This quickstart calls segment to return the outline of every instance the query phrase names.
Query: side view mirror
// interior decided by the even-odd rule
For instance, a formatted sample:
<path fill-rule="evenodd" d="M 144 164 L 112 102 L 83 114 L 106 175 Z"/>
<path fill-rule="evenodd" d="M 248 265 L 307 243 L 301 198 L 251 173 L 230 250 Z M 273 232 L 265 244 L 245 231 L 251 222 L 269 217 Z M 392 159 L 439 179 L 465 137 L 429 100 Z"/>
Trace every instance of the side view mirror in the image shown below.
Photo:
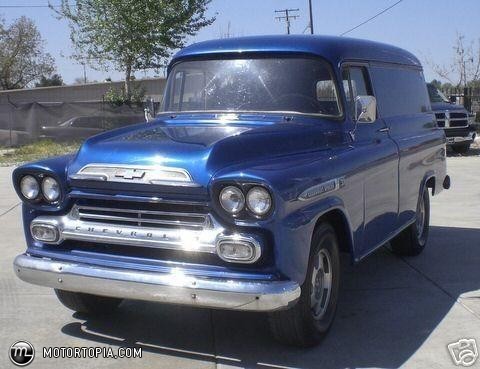
<path fill-rule="evenodd" d="M 146 107 L 145 109 L 144 107 L 144 113 L 145 121 L 148 122 L 152 121 L 153 119 L 150 109 L 151 108 Z"/>
<path fill-rule="evenodd" d="M 365 96 L 357 96 L 355 103 L 355 120 L 360 123 L 373 123 L 376 119 L 376 107 L 377 105 L 375 96 L 363 95 Z"/>
<path fill-rule="evenodd" d="M 154 110 L 154 103 L 152 98 L 147 98 L 146 101 L 146 106 L 144 109 L 144 114 L 146 122 L 149 122 L 153 120 L 154 118 L 155 113 Z"/>

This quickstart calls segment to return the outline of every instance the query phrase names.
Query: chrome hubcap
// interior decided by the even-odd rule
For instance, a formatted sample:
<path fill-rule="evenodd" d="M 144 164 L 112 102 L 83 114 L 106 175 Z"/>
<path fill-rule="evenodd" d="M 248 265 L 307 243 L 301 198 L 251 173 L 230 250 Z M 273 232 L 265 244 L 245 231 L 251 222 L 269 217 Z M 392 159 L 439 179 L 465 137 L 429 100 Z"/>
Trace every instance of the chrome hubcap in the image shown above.
<path fill-rule="evenodd" d="M 425 211 L 425 205 L 423 197 L 420 200 L 417 211 L 416 222 L 417 233 L 417 237 L 420 239 L 422 236 L 424 231 L 425 219 L 426 212 Z"/>
<path fill-rule="evenodd" d="M 312 277 L 311 309 L 315 320 L 321 319 L 324 315 L 328 306 L 330 298 L 332 286 L 332 281 L 331 258 L 329 253 L 326 249 L 322 249 L 316 256 L 314 262 L 314 267 Z"/>

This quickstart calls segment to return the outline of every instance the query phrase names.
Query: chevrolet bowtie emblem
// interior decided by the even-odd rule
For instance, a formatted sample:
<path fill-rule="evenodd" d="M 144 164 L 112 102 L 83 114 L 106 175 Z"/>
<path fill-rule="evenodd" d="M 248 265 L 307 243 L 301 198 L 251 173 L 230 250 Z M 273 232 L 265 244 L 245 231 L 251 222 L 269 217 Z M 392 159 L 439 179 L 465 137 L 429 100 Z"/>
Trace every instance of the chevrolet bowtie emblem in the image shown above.
<path fill-rule="evenodd" d="M 123 178 L 128 180 L 139 179 L 143 178 L 146 173 L 146 171 L 145 170 L 137 169 L 121 169 L 116 172 L 115 173 L 115 177 Z"/>

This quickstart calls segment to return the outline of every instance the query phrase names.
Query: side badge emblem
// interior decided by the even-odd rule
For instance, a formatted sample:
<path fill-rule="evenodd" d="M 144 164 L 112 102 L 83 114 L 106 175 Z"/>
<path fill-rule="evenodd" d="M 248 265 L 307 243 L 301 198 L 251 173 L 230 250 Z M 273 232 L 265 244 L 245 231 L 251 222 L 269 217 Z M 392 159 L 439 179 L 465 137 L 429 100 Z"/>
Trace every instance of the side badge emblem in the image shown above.
<path fill-rule="evenodd" d="M 302 192 L 298 198 L 299 200 L 304 201 L 308 200 L 315 197 L 331 192 L 335 191 L 345 186 L 345 177 L 339 177 L 341 178 L 336 178 L 311 187 Z"/>

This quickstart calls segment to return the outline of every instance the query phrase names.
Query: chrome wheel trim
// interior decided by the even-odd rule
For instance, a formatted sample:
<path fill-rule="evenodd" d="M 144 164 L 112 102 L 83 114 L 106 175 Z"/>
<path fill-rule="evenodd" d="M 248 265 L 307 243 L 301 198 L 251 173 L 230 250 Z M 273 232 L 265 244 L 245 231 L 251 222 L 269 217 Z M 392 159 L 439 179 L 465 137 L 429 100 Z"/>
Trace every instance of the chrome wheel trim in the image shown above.
<path fill-rule="evenodd" d="M 426 213 L 425 208 L 425 203 L 423 195 L 422 196 L 419 201 L 416 218 L 417 238 L 420 239 L 422 238 L 424 231 Z"/>
<path fill-rule="evenodd" d="M 315 320 L 320 320 L 325 314 L 329 304 L 332 288 L 332 266 L 330 252 L 324 248 L 317 253 L 315 257 L 311 283 L 312 283 L 311 302 L 311 311 Z"/>

